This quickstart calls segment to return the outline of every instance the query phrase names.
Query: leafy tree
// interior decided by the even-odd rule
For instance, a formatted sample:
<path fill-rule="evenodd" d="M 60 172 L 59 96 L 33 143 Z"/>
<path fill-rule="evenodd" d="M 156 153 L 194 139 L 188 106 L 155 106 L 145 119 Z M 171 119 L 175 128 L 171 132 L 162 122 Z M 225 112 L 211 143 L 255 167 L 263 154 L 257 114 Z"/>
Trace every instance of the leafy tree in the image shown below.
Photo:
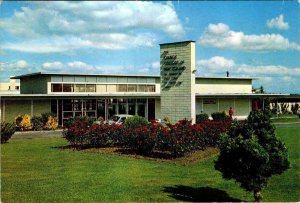
<path fill-rule="evenodd" d="M 215 169 L 221 171 L 224 179 L 235 179 L 245 190 L 253 192 L 255 201 L 262 201 L 261 191 L 267 184 L 268 178 L 275 174 L 280 174 L 289 168 L 289 164 L 287 152 L 287 148 L 285 146 L 274 134 L 275 128 L 270 121 L 270 111 L 262 111 L 260 110 L 251 112 L 246 121 L 243 123 L 235 121 L 232 126 L 227 135 L 222 136 L 219 144 L 220 154 L 215 164 Z"/>

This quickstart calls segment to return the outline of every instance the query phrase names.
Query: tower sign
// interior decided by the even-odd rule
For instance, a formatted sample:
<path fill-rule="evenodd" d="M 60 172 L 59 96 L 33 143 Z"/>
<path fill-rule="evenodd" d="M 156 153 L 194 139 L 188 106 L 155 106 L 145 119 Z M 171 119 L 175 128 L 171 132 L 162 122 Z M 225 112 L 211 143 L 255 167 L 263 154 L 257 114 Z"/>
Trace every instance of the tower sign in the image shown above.
<path fill-rule="evenodd" d="M 167 116 L 174 122 L 183 119 L 193 120 L 191 121 L 195 123 L 195 54 L 195 41 L 185 41 L 174 43 L 160 44 L 160 55 L 161 95 L 161 116 Z"/>

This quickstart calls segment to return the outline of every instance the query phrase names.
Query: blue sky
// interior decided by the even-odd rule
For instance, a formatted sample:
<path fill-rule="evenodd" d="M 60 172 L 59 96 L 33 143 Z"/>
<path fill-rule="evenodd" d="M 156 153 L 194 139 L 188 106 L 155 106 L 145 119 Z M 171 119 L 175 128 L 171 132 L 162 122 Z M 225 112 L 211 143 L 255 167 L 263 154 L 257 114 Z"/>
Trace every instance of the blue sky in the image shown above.
<path fill-rule="evenodd" d="M 140 74 L 159 75 L 159 44 L 163 43 L 190 40 L 196 40 L 196 60 L 198 76 L 225 76 L 227 70 L 231 76 L 250 77 L 260 78 L 253 83 L 256 88 L 263 84 L 265 90 L 270 93 L 300 93 L 300 1 L 234 1 L 187 1 L 139 2 L 135 1 L 121 2 L 64 2 L 60 1 L 50 2 L 12 2 L 2 1 L 0 7 L 0 38 L 1 42 L 0 57 L 0 81 L 9 81 L 9 76 L 37 72 L 101 73 Z"/>

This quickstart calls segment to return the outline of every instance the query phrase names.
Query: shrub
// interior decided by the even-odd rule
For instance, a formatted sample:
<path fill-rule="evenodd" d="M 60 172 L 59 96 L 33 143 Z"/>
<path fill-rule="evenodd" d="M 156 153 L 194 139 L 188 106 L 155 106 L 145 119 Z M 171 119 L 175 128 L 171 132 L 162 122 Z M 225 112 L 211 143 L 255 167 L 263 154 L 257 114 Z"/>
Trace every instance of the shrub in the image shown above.
<path fill-rule="evenodd" d="M 58 121 L 56 117 L 49 116 L 48 119 L 47 123 L 44 125 L 44 129 L 49 130 L 53 130 L 57 129 L 58 125 Z"/>
<path fill-rule="evenodd" d="M 48 113 L 43 113 L 41 114 L 43 123 L 43 129 L 48 130 L 55 130 L 58 126 L 58 120 L 55 114 L 54 114 L 50 112 L 46 112 Z"/>
<path fill-rule="evenodd" d="M 15 118 L 17 127 L 22 130 L 26 130 L 30 129 L 32 125 L 31 126 L 31 122 L 30 115 L 26 114 L 24 115 L 19 115 Z"/>
<path fill-rule="evenodd" d="M 218 143 L 222 134 L 227 132 L 230 129 L 231 125 L 231 121 L 223 122 L 208 121 L 201 124 L 199 125 L 202 127 L 205 140 L 205 145 L 214 147 L 217 146 Z"/>
<path fill-rule="evenodd" d="M 124 124 L 125 128 L 138 128 L 143 127 L 148 125 L 148 121 L 143 117 L 135 115 L 136 116 L 130 117 L 126 119 Z"/>
<path fill-rule="evenodd" d="M 124 144 L 124 137 L 125 131 L 123 125 L 119 125 L 113 124 L 114 125 L 104 124 L 100 125 L 91 123 L 85 118 L 78 118 L 74 122 L 73 121 L 69 127 L 64 129 L 63 135 L 66 140 L 72 145 L 81 146 L 90 146 L 101 147 L 106 146 L 119 145 Z"/>
<path fill-rule="evenodd" d="M 196 117 L 196 123 L 201 123 L 209 120 L 209 118 L 208 114 L 204 113 L 200 113 L 202 114 L 197 114 Z"/>
<path fill-rule="evenodd" d="M 94 118 L 90 118 L 90 117 L 85 116 L 83 117 L 72 117 L 64 121 L 64 128 L 69 128 L 69 127 L 74 125 L 75 123 L 79 121 L 83 121 L 88 122 L 91 126 L 95 120 Z"/>
<path fill-rule="evenodd" d="M 141 126 L 143 127 L 133 128 L 127 128 L 127 133 L 126 131 L 127 137 L 127 146 L 143 154 L 148 154 L 152 152 L 153 151 L 156 144 L 156 134 L 154 133 L 152 133 L 151 127 L 145 126 Z"/>
<path fill-rule="evenodd" d="M 270 119 L 270 111 L 257 111 L 251 112 L 245 123 L 234 122 L 227 135 L 222 136 L 219 144 L 220 154 L 215 164 L 215 169 L 221 171 L 224 179 L 234 179 L 239 182 L 241 187 L 248 191 L 253 191 L 255 201 L 261 201 L 262 199 L 261 191 L 263 187 L 267 185 L 268 178 L 275 174 L 280 174 L 289 168 L 287 149 L 283 143 L 275 136 L 274 130 L 274 126 L 272 126 Z"/>
<path fill-rule="evenodd" d="M 16 128 L 15 129 L 15 124 L 11 123 L 3 122 L 1 122 L 1 144 L 4 143 L 6 143 L 11 137 L 15 132 Z"/>
<path fill-rule="evenodd" d="M 216 112 L 211 114 L 212 117 L 214 121 L 220 122 L 224 122 L 229 119 L 228 115 L 227 117 L 226 114 L 223 110 L 223 112 Z"/>
<path fill-rule="evenodd" d="M 43 112 L 45 113 L 41 113 L 42 118 L 43 122 L 43 126 L 44 124 L 45 126 L 48 121 L 49 116 L 55 117 L 57 116 L 53 113 L 49 112 Z"/>
<path fill-rule="evenodd" d="M 32 128 L 33 130 L 38 131 L 43 129 L 43 121 L 42 117 L 38 116 L 34 116 L 31 118 Z"/>

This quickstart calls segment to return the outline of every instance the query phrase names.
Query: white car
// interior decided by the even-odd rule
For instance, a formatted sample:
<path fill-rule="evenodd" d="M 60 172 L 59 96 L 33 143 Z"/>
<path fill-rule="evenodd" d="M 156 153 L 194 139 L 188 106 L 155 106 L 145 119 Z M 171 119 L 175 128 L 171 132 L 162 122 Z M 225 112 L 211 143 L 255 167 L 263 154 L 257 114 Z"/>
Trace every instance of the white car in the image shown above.
<path fill-rule="evenodd" d="M 107 121 L 106 122 L 106 123 L 111 124 L 123 124 L 127 118 L 132 117 L 133 117 L 133 115 L 123 114 L 117 114 L 119 115 L 114 115 L 112 118 Z"/>

